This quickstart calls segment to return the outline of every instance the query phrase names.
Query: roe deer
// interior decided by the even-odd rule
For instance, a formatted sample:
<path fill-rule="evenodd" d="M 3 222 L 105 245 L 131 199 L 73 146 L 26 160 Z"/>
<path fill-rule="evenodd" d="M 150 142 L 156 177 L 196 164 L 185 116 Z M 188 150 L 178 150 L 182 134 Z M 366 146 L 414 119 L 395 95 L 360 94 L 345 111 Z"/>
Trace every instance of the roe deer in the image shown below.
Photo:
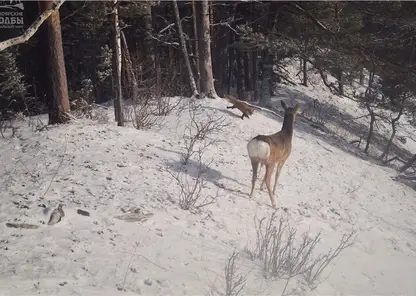
<path fill-rule="evenodd" d="M 253 195 L 259 164 L 265 165 L 266 171 L 263 182 L 262 187 L 265 181 L 271 201 L 273 207 L 276 208 L 275 199 L 274 197 L 279 176 L 282 168 L 291 153 L 293 131 L 293 127 L 296 115 L 299 111 L 300 107 L 299 103 L 294 107 L 287 107 L 285 103 L 281 100 L 281 105 L 285 111 L 283 123 L 281 130 L 275 134 L 269 135 L 258 135 L 250 140 L 247 145 L 248 154 L 250 158 L 252 166 L 252 186 L 250 194 L 250 199 Z M 270 183 L 272 174 L 276 163 L 277 165 L 277 170 L 275 176 L 275 182 L 272 193 Z"/>
<path fill-rule="evenodd" d="M 233 96 L 231 95 L 224 95 L 224 96 L 229 102 L 233 104 L 232 106 L 227 106 L 227 109 L 232 109 L 236 108 L 240 110 L 243 113 L 241 117 L 239 118 L 244 119 L 244 117 L 250 118 L 249 117 L 250 114 L 251 116 L 254 112 L 254 108 L 250 107 L 248 104 L 243 101 L 239 100 Z"/>

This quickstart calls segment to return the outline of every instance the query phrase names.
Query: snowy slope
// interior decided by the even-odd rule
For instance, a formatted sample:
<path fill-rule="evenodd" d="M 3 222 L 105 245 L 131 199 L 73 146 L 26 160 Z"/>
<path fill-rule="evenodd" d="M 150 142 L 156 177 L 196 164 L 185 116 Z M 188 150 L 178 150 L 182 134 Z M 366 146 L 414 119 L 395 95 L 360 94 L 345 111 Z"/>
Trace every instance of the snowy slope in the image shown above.
<path fill-rule="evenodd" d="M 213 161 L 208 172 L 209 180 L 203 191 L 205 195 L 220 193 L 217 202 L 194 214 L 180 209 L 177 203 L 179 190 L 168 171 L 178 167 L 185 125 L 189 120 L 185 111 L 179 118 L 174 114 L 167 116 L 160 127 L 147 131 L 116 127 L 114 123 L 100 124 L 84 120 L 35 132 L 26 124 L 22 124 L 17 137 L 9 140 L 0 139 L 0 182 L 3 188 L 0 206 L 0 295 L 209 295 L 214 286 L 221 289 L 225 261 L 235 248 L 243 254 L 245 247 L 255 239 L 253 216 L 264 217 L 273 213 L 267 191 L 259 192 L 257 183 L 255 198 L 249 200 L 251 169 L 246 150 L 247 140 L 260 133 L 273 133 L 281 128 L 281 119 L 257 112 L 248 120 L 238 119 L 238 111 L 226 110 L 227 102 L 220 100 L 203 100 L 201 109 L 213 116 L 224 116 L 229 125 L 226 131 L 217 135 L 219 142 L 209 148 L 204 155 Z M 343 232 L 356 228 L 358 236 L 355 244 L 344 251 L 325 273 L 326 280 L 311 291 L 291 280 L 288 287 L 296 289 L 298 295 L 415 295 L 416 240 L 415 191 L 390 179 L 394 171 L 361 159 L 335 146 L 325 137 L 317 137 L 307 123 L 299 119 L 295 125 L 292 154 L 281 174 L 277 202 L 281 215 L 288 213 L 293 224 L 302 232 L 310 228 L 313 233 L 322 231 L 323 239 L 316 248 L 319 253 L 337 246 Z M 281 295 L 286 281 L 264 279 L 260 265 L 242 254 L 239 271 L 248 277 L 242 295 Z M 44 210 L 55 206 L 60 202 L 64 203 L 65 216 L 62 221 L 52 226 L 44 224 L 49 219 Z M 139 206 L 146 218 L 140 222 L 129 222 L 116 217 L 123 215 L 121 208 Z M 15 229 L 6 227 L 5 222 L 21 222 L 39 225 L 38 229 Z M 77 209 L 89 211 L 90 217 L 77 214 Z"/>
<path fill-rule="evenodd" d="M 308 65 L 308 88 L 300 84 L 295 86 L 291 85 L 277 84 L 275 92 L 277 96 L 275 100 L 285 99 L 293 102 L 297 101 L 303 105 L 308 118 L 325 120 L 325 126 L 347 142 L 358 140 L 361 136 L 363 141 L 362 147 L 365 145 L 364 140 L 366 139 L 369 122 L 368 111 L 364 108 L 360 108 L 357 102 L 351 100 L 343 97 L 332 94 L 324 84 L 319 74 L 313 69 L 311 65 Z M 409 124 L 410 117 L 405 114 L 400 118 L 397 130 L 395 145 L 404 151 L 416 151 L 416 138 L 414 135 L 415 128 Z M 380 155 L 391 134 L 391 123 L 378 119 L 375 128 L 375 132 L 381 134 L 377 137 L 382 141 L 376 139 L 376 144 L 370 147 L 370 153 L 376 157 Z M 364 87 L 355 81 L 352 86 L 348 84 L 344 85 L 344 92 L 351 97 L 365 92 L 368 81 L 368 73 L 365 72 Z M 297 76 L 299 72 L 299 62 L 288 59 L 285 73 L 293 82 L 300 83 L 301 75 Z M 386 118 L 393 118 L 397 116 L 397 113 L 392 112 L 375 108 L 375 112 L 382 115 Z M 317 110 L 313 110 L 313 100 L 319 101 L 321 105 L 317 109 L 321 110 L 321 114 L 317 114 Z M 328 81 L 337 85 L 336 79 L 328 74 Z M 397 137 L 406 137 L 406 143 L 397 142 Z M 402 152 L 399 156 L 405 159 L 411 156 L 407 153 Z M 397 166 L 403 163 L 396 162 Z M 394 156 L 391 152 L 391 157 Z"/>

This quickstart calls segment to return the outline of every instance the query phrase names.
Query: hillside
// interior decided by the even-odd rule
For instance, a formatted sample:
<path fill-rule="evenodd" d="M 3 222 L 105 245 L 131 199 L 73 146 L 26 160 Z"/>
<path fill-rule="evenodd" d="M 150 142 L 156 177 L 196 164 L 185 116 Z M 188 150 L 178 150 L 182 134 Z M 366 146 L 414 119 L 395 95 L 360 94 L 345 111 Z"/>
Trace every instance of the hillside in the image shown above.
<path fill-rule="evenodd" d="M 254 199 L 249 199 L 251 168 L 246 149 L 247 142 L 255 135 L 272 133 L 280 129 L 282 118 L 258 111 L 248 120 L 238 118 L 239 112 L 225 109 L 228 103 L 222 100 L 200 100 L 200 120 L 208 117 L 225 126 L 210 138 L 216 140 L 204 150 L 202 157 L 204 164 L 211 163 L 206 171 L 207 182 L 202 188 L 202 197 L 217 196 L 215 202 L 194 212 L 182 210 L 178 204 L 180 189 L 172 175 L 180 172 L 181 181 L 197 175 L 198 154 L 193 155 L 186 169 L 180 167 L 184 143 L 183 135 L 190 120 L 186 108 L 178 115 L 173 112 L 148 131 L 116 127 L 114 122 L 100 123 L 80 118 L 66 125 L 49 127 L 37 132 L 27 122 L 20 122 L 16 137 L 0 141 L 1 182 L 4 188 L 0 205 L 1 259 L 0 289 L 3 295 L 179 295 L 205 295 L 224 290 L 224 265 L 234 249 L 240 252 L 238 264 L 240 274 L 248 278 L 241 295 L 279 295 L 291 291 L 295 295 L 414 295 L 416 291 L 414 276 L 416 261 L 416 203 L 414 190 L 391 179 L 395 171 L 365 159 L 352 147 L 346 147 L 324 133 L 320 133 L 301 117 L 296 121 L 292 153 L 282 172 L 277 192 L 278 215 L 287 217 L 299 234 L 310 229 L 312 235 L 322 231 L 321 240 L 313 251 L 317 255 L 337 246 L 343 234 L 355 229 L 357 236 L 354 245 L 343 250 L 324 272 L 321 283 L 313 290 L 296 277 L 288 281 L 264 279 L 261 262 L 250 258 L 245 249 L 252 249 L 256 239 L 254 218 L 269 217 L 273 212 L 266 191 L 260 192 L 258 180 Z M 331 99 L 342 112 L 353 113 L 358 109 L 354 104 L 333 98 L 321 85 L 306 87 L 281 86 L 279 96 L 293 105 L 299 94 L 323 101 Z M 61 201 L 64 205 L 65 217 L 55 225 L 46 225 L 50 211 Z M 6 221 L 39 225 L 38 229 L 17 229 L 5 227 Z M 123 208 L 140 207 L 130 218 L 135 221 L 123 220 Z M 90 216 L 78 215 L 77 209 L 88 211 Z M 112 117 L 112 108 L 101 112 L 106 112 Z M 186 106 L 187 98 L 180 101 Z"/>

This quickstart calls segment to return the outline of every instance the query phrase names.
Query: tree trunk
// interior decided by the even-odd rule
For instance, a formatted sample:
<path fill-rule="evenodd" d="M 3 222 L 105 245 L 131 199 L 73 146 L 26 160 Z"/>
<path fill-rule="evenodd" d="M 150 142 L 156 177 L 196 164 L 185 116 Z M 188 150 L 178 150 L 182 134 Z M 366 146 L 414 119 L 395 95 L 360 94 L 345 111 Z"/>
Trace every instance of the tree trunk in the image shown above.
<path fill-rule="evenodd" d="M 379 159 L 382 160 L 385 158 L 388 158 L 388 155 L 393 142 L 394 138 L 396 134 L 396 128 L 395 124 L 392 124 L 392 133 L 390 137 L 389 141 L 382 154 L 383 155 L 380 155 Z"/>
<path fill-rule="evenodd" d="M 264 107 L 268 105 L 270 103 L 271 95 L 271 84 L 272 80 L 273 64 L 273 58 L 271 54 L 269 53 L 267 49 L 265 49 L 263 54 L 261 64 L 261 77 L 260 96 L 260 100 L 259 104 Z"/>
<path fill-rule="evenodd" d="M 141 78 L 141 80 L 146 80 L 151 77 L 152 79 L 156 75 L 155 58 L 156 52 L 155 54 L 157 43 L 152 39 L 153 29 L 152 4 L 151 6 L 150 3 L 146 3 L 144 7 L 145 11 L 144 16 L 145 30 L 144 39 L 143 50 L 145 57 L 144 61 L 146 62 L 145 67 L 149 69 L 142 71 L 144 77 Z M 160 90 L 160 85 L 157 85 L 156 89 Z"/>
<path fill-rule="evenodd" d="M 362 87 L 364 84 L 364 68 L 361 68 L 359 79 L 359 82 Z"/>
<path fill-rule="evenodd" d="M 342 69 L 337 69 L 337 73 L 338 87 L 339 94 L 342 95 L 344 94 L 344 82 L 343 73 Z"/>
<path fill-rule="evenodd" d="M 402 106 L 400 108 L 398 115 L 394 118 L 392 119 L 391 123 L 392 129 L 392 133 L 390 137 L 389 141 L 382 154 L 379 158 L 379 159 L 383 160 L 384 158 L 388 158 L 388 155 L 393 142 L 395 136 L 397 131 L 396 125 L 397 123 L 400 119 L 403 113 L 404 109 L 403 104 L 406 99 L 404 95 L 402 102 L 401 101 Z"/>
<path fill-rule="evenodd" d="M 375 65 L 373 64 L 372 70 L 370 73 L 369 78 L 368 85 L 365 92 L 365 97 L 366 103 L 365 101 L 365 106 L 369 113 L 370 117 L 369 131 L 367 137 L 366 145 L 364 151 L 366 153 L 368 153 L 368 150 L 370 146 L 373 135 L 374 126 L 376 119 L 375 114 L 371 106 L 373 93 L 372 88 L 373 81 L 374 79 L 375 69 Z"/>
<path fill-rule="evenodd" d="M 119 3 L 118 0 L 113 0 L 113 12 L 112 10 L 113 17 L 113 70 L 115 78 L 114 81 L 115 81 L 113 89 L 115 90 L 114 109 L 115 107 L 115 119 L 118 126 L 124 126 L 124 123 L 122 109 L 122 94 L 121 71 L 121 65 L 122 61 L 121 50 L 121 43 L 119 22 L 118 13 L 118 7 Z"/>
<path fill-rule="evenodd" d="M 173 1 L 174 12 L 177 24 L 179 37 L 181 46 L 182 53 L 183 53 L 186 66 L 188 72 L 190 85 L 193 96 L 197 97 L 199 95 L 192 70 L 190 62 L 187 48 L 182 27 L 179 11 L 177 2 L 178 1 L 174 0 Z"/>
<path fill-rule="evenodd" d="M 234 49 L 232 46 L 228 46 L 228 62 L 227 87 L 227 91 L 229 95 L 231 91 L 232 82 L 233 74 L 232 76 L 233 71 L 234 53 Z M 230 39 L 229 44 L 233 44 L 233 32 L 230 32 Z"/>
<path fill-rule="evenodd" d="M 364 150 L 364 154 L 365 152 L 367 155 L 371 142 L 373 136 L 374 126 L 376 119 L 374 111 L 371 108 L 370 104 L 366 103 L 366 107 L 369 113 L 370 117 L 369 131 L 367 136 L 366 145 Z"/>
<path fill-rule="evenodd" d="M 247 91 L 251 91 L 253 90 L 251 80 L 252 82 L 252 80 L 250 76 L 249 57 L 250 59 L 248 52 L 245 52 L 244 55 L 244 74 L 245 90 Z"/>
<path fill-rule="evenodd" d="M 197 1 L 198 15 L 199 20 L 198 23 L 198 38 L 200 66 L 200 73 L 201 93 L 205 94 L 205 96 L 212 98 L 218 98 L 214 87 L 212 67 L 211 52 L 210 24 L 209 15 L 209 9 L 208 0 Z"/>
<path fill-rule="evenodd" d="M 192 0 L 193 30 L 193 39 L 194 37 L 193 51 L 194 61 L 196 70 L 195 73 L 195 78 L 198 91 L 200 91 L 200 64 L 198 50 L 198 41 L 197 20 L 197 13 L 195 5 L 195 0 Z"/>
<path fill-rule="evenodd" d="M 414 154 L 412 158 L 405 164 L 401 167 L 399 171 L 402 172 L 406 171 L 408 168 L 412 167 L 415 162 L 416 162 L 416 154 Z"/>
<path fill-rule="evenodd" d="M 161 97 L 162 93 L 161 76 L 160 56 L 161 52 L 160 48 L 158 46 L 157 40 L 153 40 L 153 59 L 155 71 L 155 94 L 157 98 Z M 151 21 L 151 28 L 149 28 L 148 33 L 148 34 L 152 34 L 153 31 L 156 27 L 156 20 L 154 7 L 150 7 Z"/>
<path fill-rule="evenodd" d="M 252 54 L 252 75 L 253 93 L 253 99 L 254 101 L 258 101 L 258 96 L 257 77 L 257 51 L 254 51 Z"/>
<path fill-rule="evenodd" d="M 134 71 L 132 62 L 127 44 L 127 42 L 123 31 L 121 31 L 122 45 L 122 52 L 124 48 L 124 52 L 125 60 L 127 76 L 131 78 L 129 80 L 131 84 L 130 86 L 132 91 L 132 99 L 135 100 L 138 98 L 138 84 L 136 76 Z"/>
<path fill-rule="evenodd" d="M 307 60 L 305 59 L 301 59 L 302 63 L 303 80 L 302 84 L 307 87 L 308 86 L 307 79 Z"/>
<path fill-rule="evenodd" d="M 241 53 L 240 49 L 236 48 L 235 52 L 236 52 L 237 71 L 236 72 L 237 91 L 237 96 L 240 97 L 241 97 L 243 89 L 243 68 L 241 60 Z"/>
<path fill-rule="evenodd" d="M 44 30 L 42 35 L 45 47 L 47 51 L 46 58 L 47 92 L 47 96 L 49 115 L 49 124 L 56 124 L 63 123 L 69 120 L 67 115 L 70 111 L 69 99 L 67 81 L 64 58 L 62 40 L 60 20 L 59 10 L 53 12 L 45 22 Z M 44 12 L 55 7 L 52 1 L 39 1 L 38 4 L 41 12 Z"/>
<path fill-rule="evenodd" d="M 212 42 L 213 45 L 212 50 L 212 62 L 213 66 L 214 86 L 218 95 L 222 96 L 226 93 L 228 85 L 227 78 L 228 59 L 227 48 L 229 44 L 229 39 L 230 29 L 225 26 L 218 26 L 213 28 L 213 34 L 211 34 L 212 38 L 216 38 Z M 228 17 L 228 12 L 229 8 L 226 6 L 216 6 L 215 9 L 215 17 L 214 21 L 219 21 L 223 19 Z"/>

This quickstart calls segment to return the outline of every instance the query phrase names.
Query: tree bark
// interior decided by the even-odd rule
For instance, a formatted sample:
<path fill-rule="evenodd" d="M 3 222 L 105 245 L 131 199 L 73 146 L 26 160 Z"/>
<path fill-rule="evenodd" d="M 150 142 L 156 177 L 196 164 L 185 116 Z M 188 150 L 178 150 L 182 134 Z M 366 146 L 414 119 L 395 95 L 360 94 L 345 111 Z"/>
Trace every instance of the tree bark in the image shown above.
<path fill-rule="evenodd" d="M 237 91 L 238 98 L 242 96 L 243 88 L 243 68 L 241 58 L 241 53 L 240 49 L 236 48 L 235 50 L 236 54 L 237 69 L 236 73 Z"/>
<path fill-rule="evenodd" d="M 380 156 L 379 159 L 383 160 L 384 158 L 388 158 L 388 155 L 390 150 L 393 143 L 394 138 L 397 132 L 397 126 L 396 128 L 397 123 L 400 119 L 403 113 L 405 107 L 401 106 L 398 115 L 394 118 L 392 119 L 391 123 L 392 129 L 392 133 L 390 137 L 389 141 L 385 148 L 383 152 Z M 402 102 L 403 105 L 404 101 L 404 99 Z"/>
<path fill-rule="evenodd" d="M 254 51 L 252 54 L 252 75 L 253 93 L 253 100 L 256 101 L 258 100 L 258 96 L 257 77 L 257 51 Z"/>
<path fill-rule="evenodd" d="M 205 94 L 205 96 L 212 98 L 216 98 L 218 97 L 215 90 L 213 79 L 211 52 L 210 24 L 209 13 L 209 9 L 208 0 L 203 0 L 196 3 L 198 14 L 198 38 L 200 66 L 200 75 L 201 93 Z"/>
<path fill-rule="evenodd" d="M 307 87 L 308 86 L 307 79 L 307 60 L 305 59 L 301 59 L 302 63 L 303 80 L 302 84 Z"/>
<path fill-rule="evenodd" d="M 119 22 L 118 13 L 118 7 L 119 3 L 118 0 L 114 0 L 112 4 L 113 6 L 112 16 L 113 18 L 113 69 L 115 76 L 114 82 L 115 98 L 114 100 L 115 118 L 118 126 L 124 126 L 124 123 L 122 109 L 122 94 L 121 71 L 121 65 L 122 61 L 121 50 L 121 43 Z"/>
<path fill-rule="evenodd" d="M 133 65 L 125 36 L 123 31 L 121 31 L 122 47 L 122 53 L 124 49 L 124 53 L 127 76 L 131 79 L 127 79 L 130 81 L 131 85 L 130 85 L 132 93 L 132 99 L 135 100 L 138 98 L 138 84 L 136 76 L 134 70 Z"/>
<path fill-rule="evenodd" d="M 227 83 L 227 92 L 229 95 L 231 91 L 231 87 L 233 83 L 233 76 L 234 56 L 234 49 L 232 46 L 228 46 L 228 64 Z M 233 32 L 230 32 L 229 39 L 229 43 L 230 45 L 233 44 L 234 39 L 233 36 Z"/>
<path fill-rule="evenodd" d="M 227 79 L 228 59 L 227 48 L 229 44 L 229 35 L 231 30 L 225 26 L 212 26 L 212 38 L 216 37 L 212 41 L 212 60 L 213 68 L 214 86 L 216 91 L 219 96 L 223 96 L 227 91 L 228 84 Z M 213 20 L 215 22 L 220 21 L 227 18 L 229 14 L 229 8 L 226 6 L 216 6 L 214 12 L 215 19 L 211 18 L 211 24 Z M 215 3 L 210 5 L 216 5 Z"/>
<path fill-rule="evenodd" d="M 186 66 L 188 72 L 190 85 L 193 96 L 197 97 L 199 95 L 192 70 L 190 62 L 187 48 L 182 27 L 179 11 L 177 2 L 178 1 L 174 0 L 173 1 L 174 12 L 177 24 L 179 37 L 181 46 L 182 53 L 183 53 Z"/>
<path fill-rule="evenodd" d="M 390 149 L 392 145 L 394 138 L 396 134 L 396 125 L 392 123 L 392 133 L 390 137 L 389 141 L 385 148 L 383 152 L 380 156 L 379 159 L 382 160 L 389 157 L 388 156 Z"/>
<path fill-rule="evenodd" d="M 337 69 L 337 73 L 338 87 L 339 94 L 342 95 L 344 94 L 344 82 L 343 73 L 342 69 Z"/>
<path fill-rule="evenodd" d="M 157 40 L 153 40 L 153 59 L 155 71 L 155 94 L 157 98 L 161 97 L 162 93 L 162 85 L 160 56 L 162 51 L 158 46 L 158 42 Z M 157 29 L 156 28 L 157 21 L 156 20 L 155 14 L 156 14 L 154 5 L 153 7 L 148 8 L 150 9 L 151 19 L 151 28 L 148 28 L 148 34 L 152 34 L 153 30 Z"/>
<path fill-rule="evenodd" d="M 198 86 L 198 91 L 200 91 L 200 64 L 198 50 L 198 42 L 197 17 L 197 13 L 195 5 L 195 0 L 192 0 L 192 4 L 193 22 L 193 34 L 194 40 L 193 49 L 193 53 L 195 64 L 196 71 L 195 73 L 196 79 L 195 77 L 197 88 Z"/>
<path fill-rule="evenodd" d="M 259 104 L 264 107 L 268 105 L 270 103 L 271 97 L 271 85 L 272 81 L 273 63 L 273 58 L 272 56 L 266 48 L 263 53 L 261 64 L 261 77 L 260 96 L 260 100 Z"/>
<path fill-rule="evenodd" d="M 376 119 L 375 114 L 371 107 L 369 103 L 366 103 L 366 107 L 369 113 L 370 117 L 369 131 L 367 136 L 366 145 L 364 150 L 364 154 L 365 152 L 367 155 L 370 145 L 371 145 L 371 141 L 373 136 L 374 126 Z"/>
<path fill-rule="evenodd" d="M 145 31 L 144 42 L 143 46 L 146 64 L 146 68 L 150 68 L 147 70 L 143 70 L 143 80 L 147 80 L 149 77 L 153 78 L 156 73 L 155 61 L 156 57 L 156 52 L 155 47 L 156 49 L 157 43 L 152 39 L 153 29 L 152 6 L 150 3 L 146 3 L 144 6 L 145 13 L 144 14 Z M 159 87 L 157 84 L 157 90 Z"/>
<path fill-rule="evenodd" d="M 373 63 L 372 71 L 370 72 L 368 85 L 365 92 L 365 101 L 366 99 L 365 106 L 369 113 L 370 117 L 369 132 L 367 136 L 366 146 L 365 147 L 364 152 L 367 153 L 370 146 L 373 134 L 374 126 L 376 119 L 375 114 L 371 106 L 373 93 L 372 92 L 372 85 L 374 80 L 375 70 L 375 66 Z"/>
<path fill-rule="evenodd" d="M 59 10 L 54 10 L 55 5 L 54 5 L 52 1 L 39 1 L 38 3 L 41 13 L 52 9 L 53 11 L 49 17 L 45 22 L 45 28 L 42 37 L 47 51 L 46 58 L 47 92 L 47 97 L 49 113 L 49 124 L 56 124 L 63 123 L 69 120 L 67 115 L 70 111 L 69 97 L 63 50 Z"/>
<path fill-rule="evenodd" d="M 249 55 L 246 51 L 244 54 L 244 58 L 243 62 L 244 66 L 244 74 L 245 90 L 247 91 L 251 91 L 253 90 L 251 81 L 252 81 L 251 77 L 250 76 L 249 57 Z"/>
<path fill-rule="evenodd" d="M 359 79 L 359 82 L 362 87 L 364 84 L 364 68 L 361 68 Z"/>

